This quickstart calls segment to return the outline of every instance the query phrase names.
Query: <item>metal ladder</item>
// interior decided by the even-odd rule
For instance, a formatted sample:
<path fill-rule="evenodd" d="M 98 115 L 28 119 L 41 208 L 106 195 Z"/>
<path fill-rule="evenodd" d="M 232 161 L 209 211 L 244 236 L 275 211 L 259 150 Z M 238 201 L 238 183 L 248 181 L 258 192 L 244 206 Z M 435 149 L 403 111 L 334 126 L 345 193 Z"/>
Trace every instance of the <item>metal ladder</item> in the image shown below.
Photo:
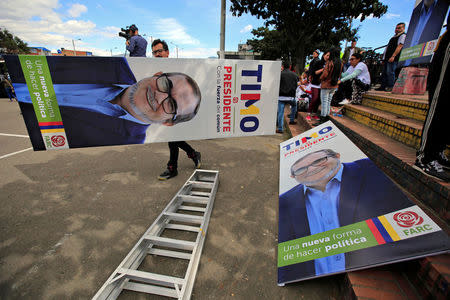
<path fill-rule="evenodd" d="M 218 171 L 204 170 L 195 170 L 191 176 L 141 238 L 92 299 L 116 299 L 123 289 L 181 299 L 190 299 L 197 270 L 218 185 Z M 148 255 L 153 255 L 167 257 L 189 261 L 184 278 L 141 271 L 139 267 Z M 197 233 L 195 241 L 163 237 L 166 230 L 176 230 L 179 235 L 188 232 Z"/>

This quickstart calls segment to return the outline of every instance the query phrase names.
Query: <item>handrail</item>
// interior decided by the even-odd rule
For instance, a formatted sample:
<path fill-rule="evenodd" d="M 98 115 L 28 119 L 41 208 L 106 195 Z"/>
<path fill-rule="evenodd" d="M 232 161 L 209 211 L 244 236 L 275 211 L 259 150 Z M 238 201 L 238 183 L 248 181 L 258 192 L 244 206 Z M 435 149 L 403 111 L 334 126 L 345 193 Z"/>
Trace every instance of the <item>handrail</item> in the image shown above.
<path fill-rule="evenodd" d="M 383 48 L 387 46 L 387 43 L 386 45 L 378 47 L 374 49 L 373 50 L 373 51 Z"/>

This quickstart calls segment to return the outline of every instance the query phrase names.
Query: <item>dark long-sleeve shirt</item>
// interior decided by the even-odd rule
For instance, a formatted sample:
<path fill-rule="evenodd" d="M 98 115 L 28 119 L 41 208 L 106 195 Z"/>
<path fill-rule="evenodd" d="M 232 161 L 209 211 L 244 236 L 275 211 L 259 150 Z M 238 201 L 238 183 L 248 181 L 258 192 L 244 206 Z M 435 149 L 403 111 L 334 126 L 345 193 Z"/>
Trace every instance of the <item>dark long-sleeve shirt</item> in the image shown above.
<path fill-rule="evenodd" d="M 129 45 L 127 45 L 126 49 L 130 52 L 130 56 L 133 57 L 146 57 L 147 42 L 142 36 L 138 35 L 131 37 L 129 41 Z"/>

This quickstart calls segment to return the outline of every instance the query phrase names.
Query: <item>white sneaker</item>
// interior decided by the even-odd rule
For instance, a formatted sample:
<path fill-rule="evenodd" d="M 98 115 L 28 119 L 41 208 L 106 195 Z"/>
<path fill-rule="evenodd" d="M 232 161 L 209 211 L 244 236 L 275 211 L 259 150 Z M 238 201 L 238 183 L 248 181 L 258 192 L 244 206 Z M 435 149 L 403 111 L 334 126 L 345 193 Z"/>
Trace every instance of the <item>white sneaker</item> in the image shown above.
<path fill-rule="evenodd" d="M 351 103 L 348 99 L 344 99 L 344 100 L 338 103 L 338 104 L 343 105 Z"/>

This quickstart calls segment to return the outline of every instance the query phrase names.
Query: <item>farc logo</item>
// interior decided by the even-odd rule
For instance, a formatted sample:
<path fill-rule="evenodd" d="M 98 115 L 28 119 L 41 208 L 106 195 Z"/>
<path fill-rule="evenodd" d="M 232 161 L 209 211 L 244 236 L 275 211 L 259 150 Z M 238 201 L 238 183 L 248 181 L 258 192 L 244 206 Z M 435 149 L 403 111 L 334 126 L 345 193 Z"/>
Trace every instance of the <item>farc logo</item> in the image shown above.
<path fill-rule="evenodd" d="M 65 137 L 61 135 L 55 135 L 51 137 L 51 141 L 53 146 L 56 147 L 60 147 L 65 145 Z"/>
<path fill-rule="evenodd" d="M 411 227 L 413 226 L 422 224 L 424 220 L 416 212 L 410 211 L 405 211 L 407 212 L 402 212 L 396 213 L 393 217 L 393 218 L 397 223 L 399 226 L 404 227 Z"/>

